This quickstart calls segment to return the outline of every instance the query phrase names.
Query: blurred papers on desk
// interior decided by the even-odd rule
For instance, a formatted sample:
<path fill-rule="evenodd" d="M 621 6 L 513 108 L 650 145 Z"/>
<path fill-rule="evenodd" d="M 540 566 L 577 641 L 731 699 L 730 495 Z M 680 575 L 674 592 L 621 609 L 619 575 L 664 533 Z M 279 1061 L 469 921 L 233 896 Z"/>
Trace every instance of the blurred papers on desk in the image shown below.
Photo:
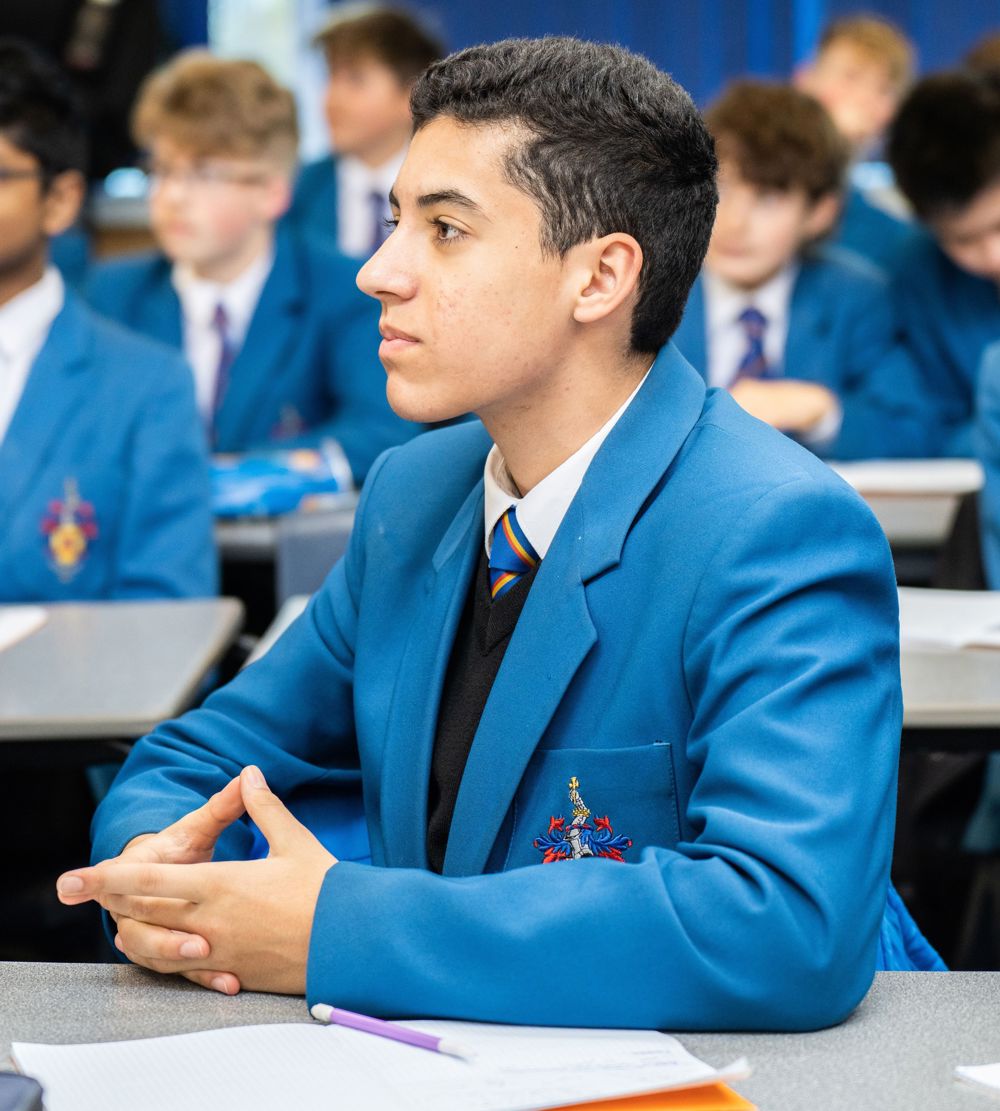
<path fill-rule="evenodd" d="M 34 633 L 46 623 L 47 615 L 45 609 L 39 606 L 21 605 L 12 605 L 8 606 L 0 606 L 0 652 Z"/>
<path fill-rule="evenodd" d="M 846 481 L 863 496 L 960 496 L 980 490 L 983 484 L 983 471 L 979 462 L 971 459 L 909 459 L 905 460 L 876 460 L 847 463 L 831 463 L 832 468 Z"/>
<path fill-rule="evenodd" d="M 905 648 L 939 648 L 943 649 L 982 648 L 1000 648 L 1000 591 L 954 591 L 899 587 L 901 645 Z"/>
<path fill-rule="evenodd" d="M 352 488 L 351 476 L 339 447 L 330 444 L 317 450 L 309 449 L 236 455 L 215 455 L 211 467 L 213 513 L 220 518 L 277 516 L 298 509 L 320 508 L 335 500 L 334 496 Z"/>
<path fill-rule="evenodd" d="M 996 1063 L 978 1066 L 956 1066 L 954 1075 L 956 1079 L 977 1088 L 981 1091 L 1000 1096 L 1000 1064 Z"/>
<path fill-rule="evenodd" d="M 745 1059 L 718 1070 L 690 1055 L 676 1038 L 651 1031 L 518 1027 L 459 1022 L 409 1021 L 404 1025 L 459 1042 L 475 1054 L 472 1061 L 450 1057 L 340 1026 L 286 1024 L 240 1027 L 149 1039 L 81 1045 L 13 1044 L 12 1055 L 19 1069 L 43 1083 L 46 1111 L 171 1111 L 183 1107 L 206 1107 L 218 1111 L 244 1111 L 248 1108 L 331 1106 L 381 1111 L 537 1111 L 602 1100 L 600 1109 L 746 1109 L 752 1107 L 723 1083 L 749 1074 Z"/>

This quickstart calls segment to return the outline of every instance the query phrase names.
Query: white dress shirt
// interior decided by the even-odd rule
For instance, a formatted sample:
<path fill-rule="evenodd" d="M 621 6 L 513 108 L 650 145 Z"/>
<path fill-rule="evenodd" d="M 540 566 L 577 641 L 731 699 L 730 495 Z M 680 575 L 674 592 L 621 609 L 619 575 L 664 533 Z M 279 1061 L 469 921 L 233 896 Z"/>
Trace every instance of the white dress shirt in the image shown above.
<path fill-rule="evenodd" d="M 769 366 L 781 372 L 784 367 L 789 325 L 791 299 L 799 269 L 798 263 L 791 263 L 757 289 L 749 292 L 732 285 L 703 269 L 708 370 L 708 384 L 713 387 L 730 388 L 749 346 L 747 334 L 739 318 L 748 307 L 755 307 L 766 319 L 763 340 L 765 358 Z M 815 447 L 832 441 L 839 432 L 844 416 L 839 404 L 813 428 L 797 437 L 802 442 Z"/>
<path fill-rule="evenodd" d="M 183 321 L 183 341 L 186 358 L 194 373 L 196 398 L 199 413 L 207 426 L 211 423 L 217 375 L 222 349 L 221 337 L 214 324 L 216 309 L 220 302 L 225 308 L 230 342 L 238 352 L 244 340 L 274 261 L 274 245 L 229 283 L 210 282 L 197 276 L 191 267 L 181 264 L 175 265 L 172 272 L 172 283 L 180 299 Z"/>
<path fill-rule="evenodd" d="M 485 544 L 487 555 L 491 552 L 493 530 L 504 513 L 512 506 L 516 507 L 517 522 L 539 557 L 544 558 L 561 523 L 582 482 L 589 465 L 606 438 L 646 381 L 648 370 L 633 392 L 605 424 L 580 448 L 522 497 L 516 487 L 498 446 L 494 444 L 487 457 L 484 470 L 485 523 Z"/>
<path fill-rule="evenodd" d="M 404 160 L 406 152 L 405 146 L 397 155 L 379 167 L 371 168 L 353 156 L 340 156 L 336 161 L 338 219 L 338 245 L 341 252 L 351 257 L 365 259 L 369 256 L 373 242 L 374 219 L 371 198 L 373 192 L 379 193 L 383 199 L 384 216 L 389 217 L 391 213 L 388 202 L 388 196 Z"/>
<path fill-rule="evenodd" d="M 53 322 L 63 307 L 65 299 L 65 289 L 62 277 L 56 268 L 49 266 L 40 280 L 14 297 L 0 308 L 0 444 L 4 439 L 20 400 L 31 369 L 47 338 Z"/>

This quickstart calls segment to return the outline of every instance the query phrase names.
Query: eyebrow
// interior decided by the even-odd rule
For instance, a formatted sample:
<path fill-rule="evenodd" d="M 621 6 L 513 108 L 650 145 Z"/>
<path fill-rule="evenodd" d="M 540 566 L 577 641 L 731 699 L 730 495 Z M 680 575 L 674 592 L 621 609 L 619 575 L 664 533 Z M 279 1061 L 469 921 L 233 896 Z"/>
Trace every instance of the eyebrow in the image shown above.
<path fill-rule="evenodd" d="M 426 208 L 442 204 L 454 205 L 486 219 L 489 219 L 479 204 L 458 190 L 450 189 L 445 189 L 417 196 L 416 203 L 419 208 Z M 390 204 L 398 210 L 400 206 L 398 199 L 394 191 L 390 190 L 388 197 Z"/>

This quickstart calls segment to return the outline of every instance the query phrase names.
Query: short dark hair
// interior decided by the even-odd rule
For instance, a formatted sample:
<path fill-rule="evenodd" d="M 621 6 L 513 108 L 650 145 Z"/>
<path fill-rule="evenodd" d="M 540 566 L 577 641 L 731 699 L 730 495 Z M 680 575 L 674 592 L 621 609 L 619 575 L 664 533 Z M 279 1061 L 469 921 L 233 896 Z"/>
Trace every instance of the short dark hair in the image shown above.
<path fill-rule="evenodd" d="M 742 178 L 757 186 L 785 191 L 801 188 L 812 201 L 842 188 L 849 159 L 849 148 L 827 112 L 815 98 L 788 85 L 747 79 L 735 82 L 706 110 L 705 121 L 715 140 L 719 158 L 734 162 Z"/>
<path fill-rule="evenodd" d="M 335 62 L 347 59 L 370 57 L 380 61 L 394 73 L 401 85 L 408 86 L 431 63 L 442 57 L 444 50 L 443 44 L 411 14 L 398 8 L 371 7 L 337 13 L 316 35 L 313 41 L 323 49 L 328 61 Z"/>
<path fill-rule="evenodd" d="M 12 37 L 1 37 L 0 42 L 0 133 L 10 144 L 39 161 L 45 189 L 58 174 L 71 170 L 84 172 L 86 164 L 86 142 L 83 118 L 78 100 L 67 78 L 56 64 L 30 44 Z"/>
<path fill-rule="evenodd" d="M 442 115 L 473 126 L 509 122 L 522 126 L 530 135 L 509 150 L 504 168 L 509 181 L 537 201 L 541 212 L 541 249 L 560 256 L 576 245 L 617 231 L 633 235 L 644 255 L 631 331 L 632 351 L 655 354 L 676 329 L 706 251 L 717 204 L 716 165 L 712 141 L 689 95 L 651 62 L 620 47 L 558 37 L 537 40 L 513 39 L 468 48 L 432 65 L 415 84 L 410 102 L 416 131 Z"/>
<path fill-rule="evenodd" d="M 898 185 L 921 219 L 928 220 L 966 206 L 980 191 L 1000 179 L 1000 71 L 958 70 L 929 76 L 918 83 L 904 101 L 890 130 L 887 153 Z"/>

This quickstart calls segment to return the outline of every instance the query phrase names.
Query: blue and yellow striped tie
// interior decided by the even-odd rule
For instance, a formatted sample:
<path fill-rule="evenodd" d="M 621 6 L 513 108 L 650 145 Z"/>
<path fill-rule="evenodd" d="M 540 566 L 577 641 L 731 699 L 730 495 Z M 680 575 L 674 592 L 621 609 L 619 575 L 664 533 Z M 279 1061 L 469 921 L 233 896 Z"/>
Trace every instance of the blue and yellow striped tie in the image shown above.
<path fill-rule="evenodd" d="M 504 594 L 525 574 L 537 566 L 540 558 L 517 523 L 515 508 L 511 506 L 494 526 L 489 563 L 492 600 Z"/>

